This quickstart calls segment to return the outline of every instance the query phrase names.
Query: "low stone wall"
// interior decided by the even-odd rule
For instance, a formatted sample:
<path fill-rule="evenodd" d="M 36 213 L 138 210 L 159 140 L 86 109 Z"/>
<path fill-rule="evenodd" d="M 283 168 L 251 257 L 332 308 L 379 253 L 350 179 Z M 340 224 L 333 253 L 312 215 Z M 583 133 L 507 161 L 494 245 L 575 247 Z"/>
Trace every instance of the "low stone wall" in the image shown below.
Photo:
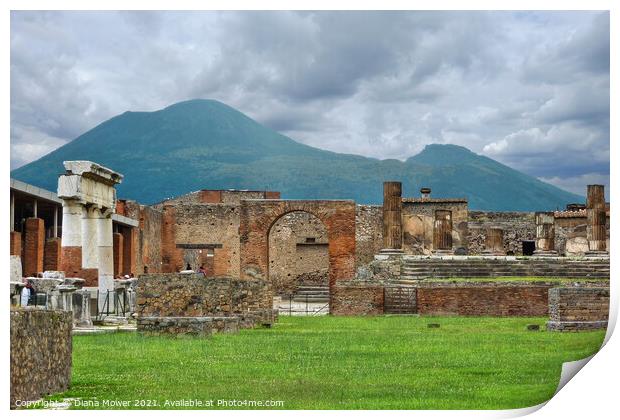
<path fill-rule="evenodd" d="M 609 307 L 610 299 L 609 288 L 596 288 L 592 287 L 568 288 L 554 288 L 549 291 L 549 300 L 548 298 L 550 320 L 547 324 L 547 329 L 554 331 L 573 331 L 603 328 L 607 327 L 609 312 Z"/>
<path fill-rule="evenodd" d="M 11 378 L 10 401 L 11 407 L 19 406 L 21 401 L 34 401 L 46 395 L 65 391 L 69 387 L 71 375 L 72 329 L 72 312 L 35 309 L 18 309 L 10 312 L 10 374 Z"/>
<path fill-rule="evenodd" d="M 142 332 L 151 335 L 163 335 L 161 334 L 180 336 L 186 335 L 197 336 L 209 336 L 216 332 L 224 332 L 233 333 L 238 332 L 240 325 L 240 319 L 237 317 L 140 317 L 137 322 L 138 329 Z"/>
<path fill-rule="evenodd" d="M 419 315 L 447 315 L 470 316 L 546 316 L 548 312 L 548 291 L 551 286 L 547 284 L 542 285 L 515 285 L 456 283 L 452 285 L 431 284 L 417 288 L 417 307 Z"/>
<path fill-rule="evenodd" d="M 350 283 L 348 284 L 339 284 L 332 288 L 332 292 L 330 304 L 330 313 L 333 315 L 344 315 L 348 316 L 359 315 L 379 315 L 384 313 L 384 289 L 383 285 L 363 283 Z"/>
<path fill-rule="evenodd" d="M 272 325 L 278 319 L 272 308 L 272 293 L 268 283 L 258 280 L 242 280 L 224 277 L 208 277 L 198 274 L 147 274 L 140 276 L 135 286 L 137 322 L 138 331 L 152 332 L 158 329 L 162 332 L 205 335 L 204 330 L 232 332 L 242 328 L 251 328 L 258 324 Z M 179 325 L 173 325 L 175 318 Z M 229 317 L 230 322 L 222 320 Z"/>

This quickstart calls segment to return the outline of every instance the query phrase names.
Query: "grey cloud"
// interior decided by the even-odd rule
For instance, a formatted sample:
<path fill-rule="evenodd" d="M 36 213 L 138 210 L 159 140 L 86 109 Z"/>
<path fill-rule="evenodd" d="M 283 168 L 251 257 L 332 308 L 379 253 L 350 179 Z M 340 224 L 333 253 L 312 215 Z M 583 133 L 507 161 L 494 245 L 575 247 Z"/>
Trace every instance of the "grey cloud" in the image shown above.
<path fill-rule="evenodd" d="M 110 117 L 128 110 L 153 111 L 178 101 L 199 97 L 218 99 L 298 141 L 326 149 L 381 158 L 407 159 L 429 143 L 457 143 L 565 188 L 574 188 L 561 180 L 571 178 L 575 184 L 609 174 L 609 13 L 603 12 L 145 12 L 13 12 L 11 16 L 11 166 L 16 167 L 38 157 Z"/>

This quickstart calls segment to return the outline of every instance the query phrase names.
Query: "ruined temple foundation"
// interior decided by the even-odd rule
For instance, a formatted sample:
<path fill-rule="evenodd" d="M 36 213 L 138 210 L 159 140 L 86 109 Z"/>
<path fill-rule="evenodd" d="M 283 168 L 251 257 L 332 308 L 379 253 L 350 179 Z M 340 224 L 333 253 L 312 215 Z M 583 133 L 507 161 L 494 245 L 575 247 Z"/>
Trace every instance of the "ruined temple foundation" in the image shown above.
<path fill-rule="evenodd" d="M 402 253 L 402 186 L 401 182 L 389 181 L 383 184 L 384 189 L 383 204 L 383 249 L 379 252 L 388 254 L 397 253 Z"/>
<path fill-rule="evenodd" d="M 533 255 L 538 256 L 544 256 L 555 257 L 559 254 L 555 249 L 555 220 L 553 212 L 535 212 L 536 234 L 536 249 Z"/>
<path fill-rule="evenodd" d="M 587 225 L 587 238 L 589 245 L 589 251 L 585 253 L 588 256 L 608 256 L 606 237 L 606 208 L 604 192 L 604 185 L 588 185 L 587 190 L 587 201 L 586 205 Z"/>

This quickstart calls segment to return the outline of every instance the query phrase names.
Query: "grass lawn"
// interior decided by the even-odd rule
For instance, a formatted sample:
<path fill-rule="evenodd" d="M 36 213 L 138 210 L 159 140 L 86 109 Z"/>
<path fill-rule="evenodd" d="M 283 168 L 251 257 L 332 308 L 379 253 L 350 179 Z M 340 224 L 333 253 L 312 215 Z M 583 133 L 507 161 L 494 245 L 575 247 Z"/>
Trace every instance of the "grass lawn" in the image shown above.
<path fill-rule="evenodd" d="M 143 337 L 135 332 L 73 337 L 73 374 L 70 390 L 47 399 L 78 398 L 82 400 L 156 400 L 159 408 L 165 408 L 165 400 L 195 399 L 210 400 L 281 400 L 285 409 L 502 409 L 532 406 L 551 398 L 558 383 L 562 362 L 584 358 L 598 350 L 604 337 L 604 331 L 569 333 L 526 331 L 526 324 L 538 323 L 544 328 L 545 318 L 486 318 L 391 316 L 369 317 L 284 317 L 271 329 L 244 330 L 234 335 L 219 334 L 207 339 L 185 338 Z M 427 323 L 441 323 L 440 328 L 428 328 Z"/>

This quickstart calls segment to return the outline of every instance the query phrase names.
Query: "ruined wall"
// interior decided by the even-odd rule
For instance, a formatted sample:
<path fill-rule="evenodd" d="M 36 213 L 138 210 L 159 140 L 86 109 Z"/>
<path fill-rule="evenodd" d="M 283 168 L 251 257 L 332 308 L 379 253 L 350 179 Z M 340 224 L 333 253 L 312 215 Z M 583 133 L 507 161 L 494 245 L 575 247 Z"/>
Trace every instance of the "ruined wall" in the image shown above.
<path fill-rule="evenodd" d="M 558 216 L 556 211 L 555 226 L 555 245 L 556 249 L 560 255 L 573 256 L 577 256 L 585 254 L 589 249 L 589 244 L 587 238 L 587 218 L 584 212 L 559 212 L 562 216 Z M 606 220 L 607 248 L 609 250 L 610 224 L 609 215 Z M 570 213 L 580 214 L 570 217 Z"/>
<path fill-rule="evenodd" d="M 548 291 L 551 285 L 508 285 L 488 284 L 466 284 L 442 285 L 433 284 L 417 288 L 417 306 L 419 315 L 448 315 L 471 316 L 546 316 L 548 312 Z"/>
<path fill-rule="evenodd" d="M 357 267 L 363 266 L 373 261 L 374 255 L 378 254 L 383 247 L 383 223 L 382 206 L 372 205 L 356 205 L 356 263 Z"/>
<path fill-rule="evenodd" d="M 609 309 L 610 299 L 609 288 L 583 287 L 559 288 L 554 288 L 549 291 L 549 312 L 550 320 L 546 327 L 550 330 L 567 331 L 571 331 L 601 328 L 606 328 L 609 315 Z"/>
<path fill-rule="evenodd" d="M 383 286 L 375 284 L 350 282 L 352 283 L 342 283 L 337 285 L 333 288 L 330 303 L 330 314 L 344 316 L 373 315 L 380 315 L 384 313 L 384 290 Z"/>
<path fill-rule="evenodd" d="M 409 198 L 403 198 L 402 218 L 403 228 L 403 248 L 406 253 L 417 255 L 429 255 L 434 251 L 433 240 L 435 213 L 436 210 L 448 210 L 452 212 L 452 249 L 455 250 L 461 248 L 466 251 L 468 247 L 468 209 L 466 200 L 461 200 L 421 198 L 417 199 Z"/>
<path fill-rule="evenodd" d="M 18 400 L 25 401 L 33 401 L 49 394 L 67 391 L 71 379 L 72 325 L 72 312 L 44 310 L 20 309 L 10 311 L 10 375 L 11 379 L 10 400 L 11 407 L 15 407 Z"/>
<path fill-rule="evenodd" d="M 235 205 L 217 204 L 182 204 L 174 207 L 175 211 L 175 244 L 216 244 L 222 246 L 213 249 L 213 275 L 218 276 L 228 275 L 234 277 L 239 277 L 239 207 Z M 194 270 L 196 265 L 202 263 L 201 258 L 205 258 L 207 254 L 206 250 L 179 249 L 182 256 L 184 269 L 188 261 Z"/>
<path fill-rule="evenodd" d="M 273 286 L 275 293 L 280 294 L 293 293 L 298 286 L 305 285 L 328 285 L 328 278 L 329 260 L 327 230 L 321 221 L 312 214 L 303 212 L 292 212 L 283 216 L 274 223 L 269 234 L 269 279 Z"/>
<path fill-rule="evenodd" d="M 241 200 L 246 199 L 280 199 L 280 193 L 275 191 L 240 190 L 199 190 L 177 197 L 169 199 L 155 205 L 157 208 L 165 204 L 170 205 L 203 204 L 222 204 L 239 205 Z"/>
<path fill-rule="evenodd" d="M 136 284 L 136 311 L 139 316 L 185 317 L 192 316 L 221 316 L 265 309 L 272 309 L 272 294 L 268 284 L 262 281 L 254 280 L 245 280 L 217 277 L 208 277 L 198 274 L 184 274 L 172 273 L 170 274 L 150 274 L 140 275 Z"/>
<path fill-rule="evenodd" d="M 504 249 L 508 255 L 522 255 L 522 241 L 528 240 L 533 241 L 536 239 L 535 216 L 535 212 L 496 212 L 470 211 L 468 227 L 469 231 L 468 238 L 470 255 L 480 255 L 485 249 L 486 233 L 486 229 L 492 227 L 498 227 L 503 229 Z"/>

